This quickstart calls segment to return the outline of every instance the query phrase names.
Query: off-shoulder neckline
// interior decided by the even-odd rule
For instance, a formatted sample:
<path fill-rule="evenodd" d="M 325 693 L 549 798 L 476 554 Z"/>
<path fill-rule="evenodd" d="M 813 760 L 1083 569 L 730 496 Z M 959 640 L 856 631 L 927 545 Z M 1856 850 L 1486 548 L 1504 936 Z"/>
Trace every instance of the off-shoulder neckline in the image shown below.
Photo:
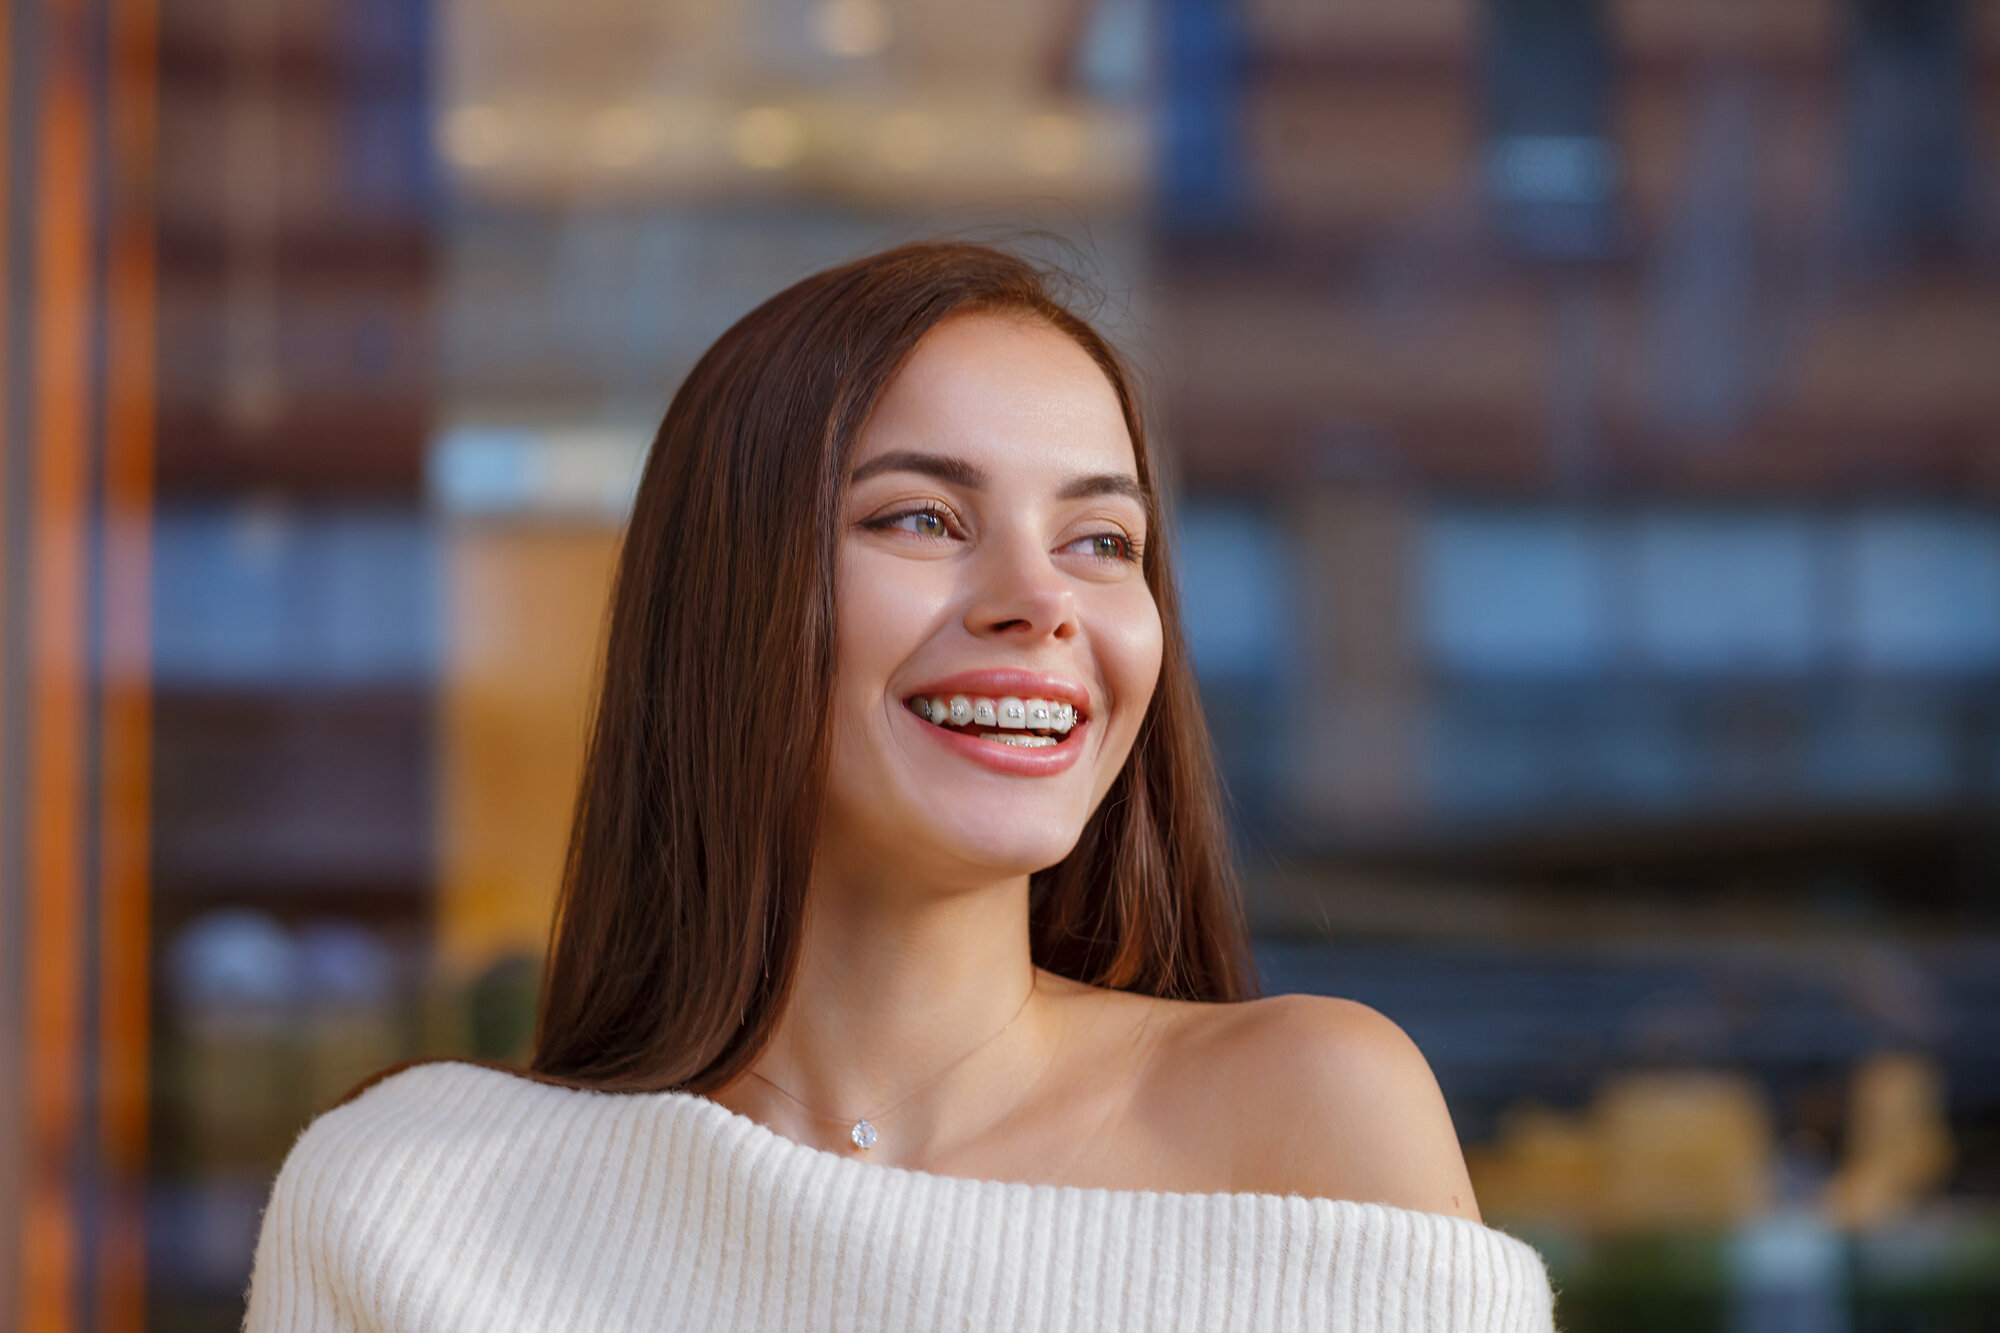
<path fill-rule="evenodd" d="M 803 1162 L 822 1159 L 831 1169 L 889 1173 L 924 1188 L 975 1188 L 1033 1192 L 1044 1191 L 1089 1198 L 1155 1200 L 1186 1206 L 1242 1204 L 1327 1206 L 1339 1209 L 1380 1210 L 1386 1214 L 1464 1225 L 1524 1244 L 1489 1224 L 1452 1214 L 1413 1209 L 1378 1201 L 1252 1191 L 1181 1191 L 1114 1188 L 950 1175 L 917 1168 L 866 1161 L 800 1142 L 700 1094 L 678 1089 L 646 1090 L 606 1089 L 583 1085 L 490 1060 L 456 1057 L 410 1060 L 388 1067 L 360 1083 L 335 1105 L 344 1105 L 399 1075 L 427 1067 L 459 1066 L 562 1092 L 609 1098 L 646 1098 L 685 1104 L 691 1113 L 709 1118 L 721 1130 L 760 1146 L 759 1158 L 775 1154 Z"/>

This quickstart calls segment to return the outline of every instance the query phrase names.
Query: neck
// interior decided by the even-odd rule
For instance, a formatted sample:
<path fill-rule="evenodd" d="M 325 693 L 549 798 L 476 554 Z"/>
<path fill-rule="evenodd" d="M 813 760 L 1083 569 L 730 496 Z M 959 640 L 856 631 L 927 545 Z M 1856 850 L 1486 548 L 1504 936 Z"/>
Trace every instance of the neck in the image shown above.
<path fill-rule="evenodd" d="M 1015 1102 L 1046 1045 L 1028 933 L 1028 878 L 1024 875 L 932 892 L 831 870 L 816 873 L 810 893 L 803 950 L 788 1005 L 753 1068 L 762 1079 L 738 1079 L 716 1099 L 805 1142 L 852 1151 L 842 1121 L 879 1114 L 881 1141 L 869 1160 L 909 1165 L 991 1122 Z"/>

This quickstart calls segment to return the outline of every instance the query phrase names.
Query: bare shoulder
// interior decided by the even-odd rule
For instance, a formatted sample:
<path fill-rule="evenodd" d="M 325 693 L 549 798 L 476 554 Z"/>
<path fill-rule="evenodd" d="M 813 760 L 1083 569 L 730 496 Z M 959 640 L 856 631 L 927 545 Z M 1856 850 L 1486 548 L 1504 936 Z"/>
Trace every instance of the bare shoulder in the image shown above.
<path fill-rule="evenodd" d="M 1161 1059 L 1183 1091 L 1183 1114 L 1205 1122 L 1231 1144 L 1232 1173 L 1240 1190 L 1366 1201 L 1480 1220 L 1461 1149 L 1437 1081 L 1419 1048 L 1395 1022 L 1365 1004 L 1328 996 L 1286 995 L 1236 1004 L 1191 1006 L 1182 1011 L 1177 1039 L 1165 1044 Z"/>

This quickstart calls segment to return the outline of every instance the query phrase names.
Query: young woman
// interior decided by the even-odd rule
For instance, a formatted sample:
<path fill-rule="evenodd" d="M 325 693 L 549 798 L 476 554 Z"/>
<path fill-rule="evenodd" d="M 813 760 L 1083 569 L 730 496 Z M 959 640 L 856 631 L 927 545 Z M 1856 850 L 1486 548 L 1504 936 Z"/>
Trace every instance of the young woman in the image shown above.
<path fill-rule="evenodd" d="M 1425 1060 L 1393 1022 L 1355 1002 L 1302 996 L 1251 999 L 1252 979 L 1194 684 L 1177 617 L 1155 473 L 1131 381 L 1114 350 L 1023 260 L 984 247 L 933 243 L 894 250 L 807 278 L 743 318 L 700 360 L 674 399 L 648 458 L 618 568 L 604 669 L 548 965 L 532 1074 L 440 1061 L 385 1075 L 310 1126 L 286 1162 L 264 1219 L 250 1298 L 249 1328 L 952 1328 L 1551 1329 L 1551 1293 L 1534 1250 L 1481 1224 L 1450 1119 Z"/>

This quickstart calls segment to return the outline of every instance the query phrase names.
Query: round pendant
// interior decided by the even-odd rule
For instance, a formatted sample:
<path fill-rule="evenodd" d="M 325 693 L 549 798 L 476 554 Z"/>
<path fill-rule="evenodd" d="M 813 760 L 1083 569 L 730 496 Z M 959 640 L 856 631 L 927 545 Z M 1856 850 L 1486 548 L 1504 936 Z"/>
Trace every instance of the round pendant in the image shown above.
<path fill-rule="evenodd" d="M 863 1150 L 871 1149 L 877 1140 L 877 1130 L 864 1118 L 857 1121 L 851 1129 L 851 1138 L 856 1147 Z"/>

